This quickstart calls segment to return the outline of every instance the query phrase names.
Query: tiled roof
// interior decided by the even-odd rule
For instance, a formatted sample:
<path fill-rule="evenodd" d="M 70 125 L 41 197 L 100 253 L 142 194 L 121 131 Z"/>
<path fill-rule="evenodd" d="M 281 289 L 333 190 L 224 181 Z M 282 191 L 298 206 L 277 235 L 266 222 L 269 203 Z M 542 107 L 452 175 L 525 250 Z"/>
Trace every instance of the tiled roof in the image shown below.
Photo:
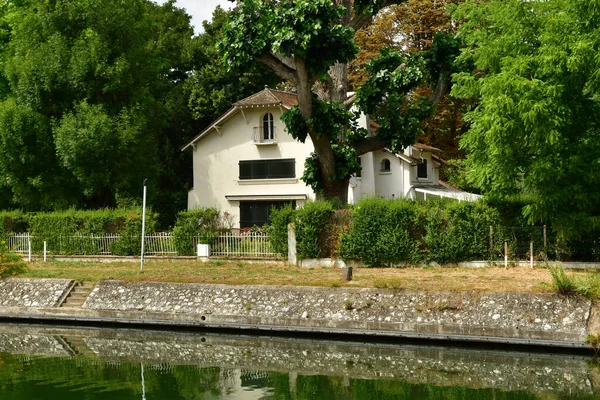
<path fill-rule="evenodd" d="M 439 149 L 425 144 L 420 143 L 416 143 L 411 146 L 417 149 L 430 152 L 441 152 L 443 151 Z"/>
<path fill-rule="evenodd" d="M 296 94 L 267 88 L 235 103 L 234 106 L 242 107 L 263 106 L 277 105 L 281 104 L 287 107 L 292 107 L 298 104 Z"/>

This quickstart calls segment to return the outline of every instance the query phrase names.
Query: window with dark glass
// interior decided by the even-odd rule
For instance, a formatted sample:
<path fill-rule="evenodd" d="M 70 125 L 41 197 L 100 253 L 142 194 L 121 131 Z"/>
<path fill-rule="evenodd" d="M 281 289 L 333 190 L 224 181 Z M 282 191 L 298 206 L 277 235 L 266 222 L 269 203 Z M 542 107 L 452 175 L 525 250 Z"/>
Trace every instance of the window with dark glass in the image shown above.
<path fill-rule="evenodd" d="M 295 159 L 275 159 L 271 160 L 245 160 L 239 161 L 239 180 L 250 179 L 266 179 L 289 178 L 295 178 Z"/>
<path fill-rule="evenodd" d="M 362 168 L 361 157 L 357 157 L 357 162 L 360 166 L 360 168 L 356 174 L 356 177 L 361 177 L 362 175 Z"/>
<path fill-rule="evenodd" d="M 390 172 L 391 170 L 391 164 L 389 159 L 384 159 L 381 161 L 381 165 L 380 172 Z"/>
<path fill-rule="evenodd" d="M 268 113 L 263 116 L 263 140 L 270 140 L 274 139 L 274 125 L 273 114 L 269 113 Z"/>
<path fill-rule="evenodd" d="M 256 226 L 262 227 L 266 224 L 270 223 L 270 216 L 273 208 L 280 208 L 288 204 L 292 204 L 293 209 L 297 206 L 295 201 L 240 201 L 240 228 L 246 228 Z"/>
<path fill-rule="evenodd" d="M 427 168 L 427 160 L 423 159 L 420 163 L 417 164 L 417 177 L 420 178 L 427 178 L 428 173 Z"/>

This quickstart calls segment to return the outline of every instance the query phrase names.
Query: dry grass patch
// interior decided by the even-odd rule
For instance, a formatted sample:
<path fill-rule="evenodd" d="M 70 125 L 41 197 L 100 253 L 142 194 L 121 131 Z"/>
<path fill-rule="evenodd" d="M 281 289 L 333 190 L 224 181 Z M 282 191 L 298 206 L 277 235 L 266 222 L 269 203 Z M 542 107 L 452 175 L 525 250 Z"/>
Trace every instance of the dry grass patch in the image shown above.
<path fill-rule="evenodd" d="M 342 280 L 341 270 L 332 268 L 304 268 L 289 266 L 284 263 L 251 263 L 235 261 L 210 262 L 206 263 L 190 260 L 157 261 L 151 260 L 144 264 L 144 271 L 140 273 L 138 262 L 113 262 L 109 263 L 89 262 L 38 262 L 29 264 L 29 270 L 19 276 L 46 278 L 65 278 L 83 281 L 96 281 L 108 279 L 118 279 L 133 282 L 164 282 L 265 285 L 285 285 L 331 287 L 366 287 L 436 291 L 444 290 L 459 291 L 551 292 L 551 276 L 547 269 L 532 269 L 523 267 L 506 269 L 493 267 L 476 269 L 454 268 L 355 268 L 352 282 L 346 282 Z M 574 276 L 586 273 L 573 271 Z"/>

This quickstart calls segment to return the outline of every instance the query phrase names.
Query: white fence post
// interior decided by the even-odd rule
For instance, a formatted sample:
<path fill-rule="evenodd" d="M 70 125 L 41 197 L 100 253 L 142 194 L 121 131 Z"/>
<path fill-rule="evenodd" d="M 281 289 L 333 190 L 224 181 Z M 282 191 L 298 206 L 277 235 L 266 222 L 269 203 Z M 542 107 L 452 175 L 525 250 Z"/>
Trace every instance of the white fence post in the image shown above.
<path fill-rule="evenodd" d="M 47 243 L 45 240 L 43 243 L 44 248 L 43 251 L 43 261 L 46 262 L 47 260 Z"/>
<path fill-rule="evenodd" d="M 534 268 L 534 253 L 533 255 L 534 247 L 534 242 L 532 241 L 530 241 L 530 267 L 533 268 Z"/>
<path fill-rule="evenodd" d="M 31 246 L 31 240 L 28 240 L 28 261 L 30 262 L 32 261 Z"/>
<path fill-rule="evenodd" d="M 504 262 L 505 266 L 506 269 L 508 266 L 508 243 L 506 240 L 504 243 L 504 248 L 505 258 Z"/>

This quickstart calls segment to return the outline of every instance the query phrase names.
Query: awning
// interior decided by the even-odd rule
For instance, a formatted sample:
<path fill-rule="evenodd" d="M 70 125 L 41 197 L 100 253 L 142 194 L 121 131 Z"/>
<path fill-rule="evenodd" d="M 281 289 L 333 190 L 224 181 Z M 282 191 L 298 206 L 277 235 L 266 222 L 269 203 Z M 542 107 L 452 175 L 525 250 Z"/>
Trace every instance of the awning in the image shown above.
<path fill-rule="evenodd" d="M 256 195 L 226 195 L 225 198 L 231 201 L 259 201 L 292 200 L 303 200 L 307 199 L 307 194 L 284 194 L 272 195 L 258 194 Z"/>
<path fill-rule="evenodd" d="M 427 196 L 427 195 L 439 197 L 453 198 L 454 199 L 464 201 L 476 201 L 482 197 L 482 196 L 464 191 L 451 189 L 445 187 L 441 186 L 429 186 L 413 187 L 412 189 L 416 192 L 422 193 Z"/>

